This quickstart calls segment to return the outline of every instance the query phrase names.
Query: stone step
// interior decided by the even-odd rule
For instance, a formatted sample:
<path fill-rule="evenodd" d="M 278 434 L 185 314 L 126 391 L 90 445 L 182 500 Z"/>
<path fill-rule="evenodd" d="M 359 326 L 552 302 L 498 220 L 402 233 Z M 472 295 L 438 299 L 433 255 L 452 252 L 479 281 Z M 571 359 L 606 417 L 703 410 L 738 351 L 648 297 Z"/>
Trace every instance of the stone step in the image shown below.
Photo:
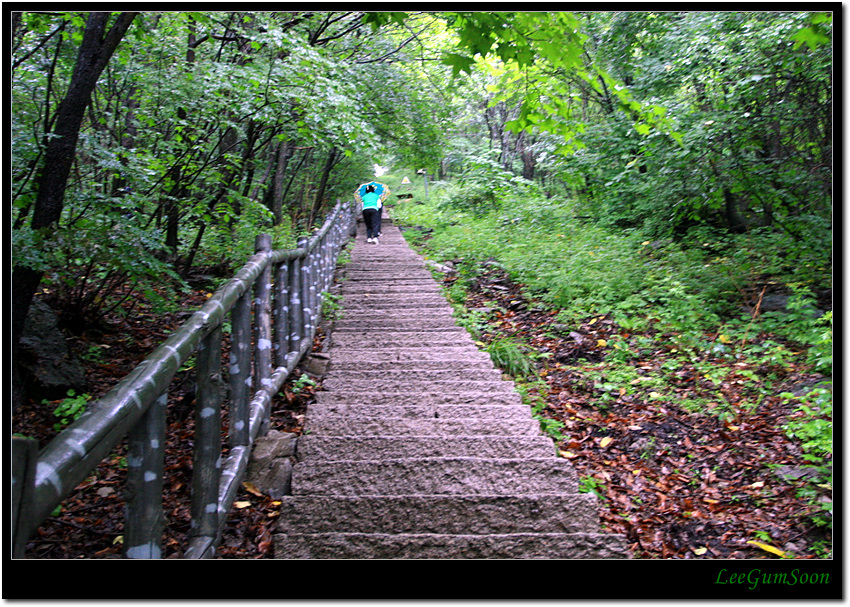
<path fill-rule="evenodd" d="M 278 534 L 274 536 L 275 554 L 287 559 L 564 559 L 625 559 L 626 542 L 624 536 L 609 534 L 519 534 L 465 535 L 433 534 L 373 534 L 329 533 L 325 534 Z"/>
<path fill-rule="evenodd" d="M 474 361 L 491 361 L 488 353 L 478 350 L 475 345 L 459 347 L 410 348 L 397 347 L 376 348 L 329 348 L 329 352 L 332 358 L 341 362 L 378 360 L 389 361 L 450 361 L 454 360 L 463 361 L 469 360 Z"/>
<path fill-rule="evenodd" d="M 338 391 L 343 393 L 356 392 L 380 392 L 391 398 L 391 393 L 410 392 L 425 394 L 467 392 L 494 393 L 516 393 L 515 385 L 512 381 L 498 380 L 452 380 L 430 381 L 395 381 L 391 379 L 385 380 L 350 380 L 330 378 L 322 382 L 323 389 L 331 392 Z"/>
<path fill-rule="evenodd" d="M 424 260 L 417 259 L 406 262 L 376 262 L 372 260 L 356 261 L 352 261 L 345 265 L 341 270 L 347 278 L 355 275 L 365 277 L 386 275 L 388 276 L 408 274 L 426 276 L 434 280 L 433 275 L 424 264 Z"/>
<path fill-rule="evenodd" d="M 396 496 L 362 497 L 320 496 L 282 497 L 276 532 L 288 534 L 344 532 L 366 534 L 434 534 L 475 535 L 521 533 L 598 533 L 598 500 L 594 494 L 581 494 L 533 496 Z"/>
<path fill-rule="evenodd" d="M 411 322 L 437 320 L 457 322 L 453 309 L 447 304 L 446 300 L 442 299 L 416 306 L 409 302 L 400 302 L 392 306 L 386 305 L 373 301 L 354 303 L 347 301 L 341 304 L 342 322 L 360 323 L 381 320 L 392 322 Z"/>
<path fill-rule="evenodd" d="M 341 308 L 342 316 L 341 321 L 355 323 L 367 322 L 382 318 L 386 321 L 395 322 L 414 322 L 418 320 L 441 319 L 441 320 L 450 319 L 456 323 L 456 319 L 453 315 L 452 309 L 447 307 L 446 302 L 443 298 L 442 302 L 437 301 L 416 306 L 409 302 L 402 302 L 391 307 L 382 305 L 377 305 L 373 302 L 363 302 L 356 304 L 344 303 Z"/>
<path fill-rule="evenodd" d="M 395 272 L 391 271 L 380 272 L 376 271 L 369 272 L 365 271 L 350 271 L 346 272 L 344 286 L 365 284 L 374 286 L 388 283 L 418 285 L 424 284 L 433 285 L 437 283 L 427 270 L 417 270 L 412 268 L 408 268 L 404 270 Z"/>
<path fill-rule="evenodd" d="M 432 285 L 437 283 L 432 274 L 426 269 L 418 265 L 391 270 L 387 269 L 383 270 L 359 270 L 347 268 L 345 274 L 345 280 L 343 286 L 351 284 L 383 284 L 388 282 L 402 284 L 428 284 Z"/>
<path fill-rule="evenodd" d="M 455 311 L 442 293 L 431 292 L 427 293 L 381 293 L 379 288 L 375 288 L 375 293 L 356 293 L 346 292 L 343 304 L 345 308 L 354 306 L 359 307 L 367 307 L 381 313 L 396 311 L 405 309 L 397 306 L 391 308 L 388 304 L 376 305 L 380 302 L 403 302 L 407 297 L 420 302 L 424 302 L 431 307 L 441 307 L 451 312 Z M 342 292 L 339 288 L 336 292 Z"/>
<path fill-rule="evenodd" d="M 382 495 L 511 495 L 534 494 L 566 494 L 577 493 L 578 481 L 575 471 L 566 459 L 552 458 L 534 459 L 424 458 L 347 461 L 315 461 L 298 463 L 292 469 L 292 495 L 345 495 L 349 496 Z"/>
<path fill-rule="evenodd" d="M 374 264 L 375 269 L 379 269 L 384 265 L 388 266 L 395 265 L 404 265 L 424 267 L 424 257 L 416 254 L 409 250 L 405 250 L 404 246 L 387 243 L 385 246 L 381 247 L 366 246 L 361 250 L 353 250 L 350 259 L 350 264 L 353 265 L 360 263 L 365 264 L 365 263 Z"/>
<path fill-rule="evenodd" d="M 361 306 L 357 308 L 345 307 L 341 308 L 342 317 L 334 322 L 334 327 L 343 330 L 350 326 L 357 326 L 364 327 L 359 330 L 369 330 L 377 323 L 395 324 L 405 330 L 418 326 L 458 326 L 457 319 L 452 313 L 452 309 L 444 306 L 431 306 L 424 308 L 405 307 L 401 308 L 386 308 L 378 306 Z"/>
<path fill-rule="evenodd" d="M 308 434 L 299 437 L 296 444 L 296 454 L 299 461 L 316 460 L 380 460 L 414 458 L 465 457 L 508 459 L 519 456 L 534 458 L 556 457 L 556 450 L 552 439 L 543 435 L 523 435 L 517 436 L 497 435 L 409 436 L 361 436 L 324 436 Z"/>
<path fill-rule="evenodd" d="M 413 325 L 409 328 L 401 327 L 394 327 L 387 330 L 380 331 L 368 329 L 341 331 L 337 329 L 335 334 L 331 336 L 332 340 L 341 342 L 353 342 L 368 341 L 373 343 L 397 340 L 435 340 L 458 339 L 472 343 L 471 337 L 467 330 L 456 325 L 444 325 L 431 328 L 440 330 L 418 331 Z"/>
<path fill-rule="evenodd" d="M 377 310 L 396 311 L 412 309 L 420 310 L 428 314 L 435 310 L 442 309 L 447 305 L 446 299 L 439 295 L 417 295 L 395 297 L 390 295 L 356 296 L 349 295 L 343 300 L 342 309 L 351 319 L 350 313 L 354 311 L 372 311 Z"/>
<path fill-rule="evenodd" d="M 412 360 L 408 361 L 364 360 L 355 360 L 343 361 L 331 357 L 327 372 L 335 374 L 352 371 L 375 372 L 436 371 L 463 371 L 490 370 L 495 368 L 489 357 L 475 360 Z"/>
<path fill-rule="evenodd" d="M 371 380 L 384 379 L 398 381 L 402 380 L 419 381 L 435 381 L 465 379 L 482 381 L 487 380 L 502 381 L 502 373 L 498 370 L 493 368 L 475 369 L 464 368 L 440 369 L 431 369 L 385 370 L 361 370 L 353 366 L 347 369 L 340 370 L 333 366 L 325 375 L 324 379 L 359 380 Z"/>
<path fill-rule="evenodd" d="M 377 332 L 373 335 L 350 333 L 340 333 L 331 335 L 330 341 L 331 347 L 343 348 L 374 349 L 383 349 L 393 347 L 404 347 L 408 348 L 417 347 L 425 348 L 434 347 L 455 347 L 474 346 L 468 333 L 462 329 L 457 331 L 403 332 Z"/>
<path fill-rule="evenodd" d="M 449 331 L 454 331 L 460 328 L 451 317 L 445 318 L 417 319 L 413 317 L 405 318 L 395 318 L 387 316 L 375 316 L 369 319 L 365 319 L 359 314 L 356 320 L 343 320 L 335 322 L 332 329 L 335 334 L 354 332 L 366 333 L 372 336 L 382 332 Z"/>
<path fill-rule="evenodd" d="M 343 309 L 349 309 L 362 308 L 388 310 L 401 309 L 408 307 L 444 307 L 449 304 L 443 295 L 431 293 L 419 294 L 383 294 L 379 293 L 371 294 L 356 294 L 348 293 L 343 300 Z"/>
<path fill-rule="evenodd" d="M 308 411 L 304 424 L 304 431 L 327 436 L 386 436 L 390 435 L 407 436 L 498 435 L 536 436 L 541 432 L 539 422 L 535 419 L 484 419 L 428 418 L 414 419 L 403 417 L 358 417 L 346 415 L 313 415 Z"/>
<path fill-rule="evenodd" d="M 310 405 L 307 411 L 307 419 L 314 419 L 325 416 L 379 418 L 432 419 L 481 419 L 505 422 L 532 419 L 531 408 L 525 405 L 407 405 L 403 406 L 385 405 L 373 405 L 345 403 L 323 404 L 316 403 Z"/>
<path fill-rule="evenodd" d="M 412 294 L 441 294 L 440 287 L 435 283 L 432 280 L 430 284 L 400 284 L 360 283 L 346 283 L 339 291 L 344 295 L 372 294 L 384 296 L 392 294 L 401 294 L 405 295 Z"/>
<path fill-rule="evenodd" d="M 491 405 L 513 405 L 522 404 L 521 396 L 515 392 L 468 392 L 446 393 L 396 392 L 390 394 L 378 393 L 374 391 L 362 392 L 338 392 L 320 391 L 315 394 L 316 402 L 324 404 L 390 404 L 394 406 L 401 406 L 427 404 L 435 405 L 448 404 Z"/>

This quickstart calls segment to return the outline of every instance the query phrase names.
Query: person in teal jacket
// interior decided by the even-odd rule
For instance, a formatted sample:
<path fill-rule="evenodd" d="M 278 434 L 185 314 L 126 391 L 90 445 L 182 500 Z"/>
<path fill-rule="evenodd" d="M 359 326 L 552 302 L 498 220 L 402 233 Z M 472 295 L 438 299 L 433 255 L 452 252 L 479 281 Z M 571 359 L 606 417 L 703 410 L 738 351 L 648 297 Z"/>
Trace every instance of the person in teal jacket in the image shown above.
<path fill-rule="evenodd" d="M 367 227 L 367 242 L 371 243 L 378 244 L 378 238 L 381 233 L 381 222 L 383 202 L 388 196 L 390 192 L 389 188 L 384 184 L 374 181 L 360 185 L 354 194 L 356 200 L 362 204 L 363 217 Z M 370 211 L 367 213 L 367 209 L 374 209 L 377 208 L 377 212 Z M 374 203 L 377 198 L 377 205 Z M 370 218 L 367 221 L 367 214 Z M 371 224 L 372 229 L 369 228 Z"/>
<path fill-rule="evenodd" d="M 382 212 L 380 196 L 373 185 L 367 185 L 365 192 L 361 195 L 362 205 L 362 212 L 367 234 L 367 243 L 379 244 L 378 237 L 380 233 L 380 216 Z"/>

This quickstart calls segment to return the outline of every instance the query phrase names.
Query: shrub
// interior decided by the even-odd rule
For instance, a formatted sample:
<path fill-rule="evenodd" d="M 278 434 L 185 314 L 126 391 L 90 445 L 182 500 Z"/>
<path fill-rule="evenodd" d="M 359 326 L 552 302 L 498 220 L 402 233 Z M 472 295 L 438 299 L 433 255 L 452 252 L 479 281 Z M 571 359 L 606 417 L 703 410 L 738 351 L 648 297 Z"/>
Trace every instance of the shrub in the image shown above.
<path fill-rule="evenodd" d="M 494 364 L 495 365 L 513 377 L 522 378 L 529 377 L 535 373 L 535 367 L 533 361 L 523 350 L 522 346 L 512 339 L 506 338 L 499 338 L 486 346 L 484 351 L 488 352 Z"/>

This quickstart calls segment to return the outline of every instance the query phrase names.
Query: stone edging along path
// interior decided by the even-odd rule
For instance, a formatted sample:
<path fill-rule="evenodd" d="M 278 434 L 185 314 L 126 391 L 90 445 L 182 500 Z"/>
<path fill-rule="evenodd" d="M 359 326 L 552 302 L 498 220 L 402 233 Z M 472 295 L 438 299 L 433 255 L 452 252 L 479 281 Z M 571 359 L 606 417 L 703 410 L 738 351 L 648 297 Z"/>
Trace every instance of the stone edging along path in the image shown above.
<path fill-rule="evenodd" d="M 283 497 L 274 539 L 275 559 L 614 559 L 629 558 L 624 536 L 600 532 L 595 495 L 579 492 L 577 475 L 567 460 L 557 457 L 556 450 L 514 388 L 475 345 L 469 333 L 454 324 L 452 311 L 421 257 L 410 249 L 398 228 L 385 220 L 379 245 L 368 244 L 360 224 L 341 290 L 344 319 L 335 322 L 328 351 L 330 362 L 315 404 L 308 406 L 303 435 L 297 439 L 290 488 Z"/>

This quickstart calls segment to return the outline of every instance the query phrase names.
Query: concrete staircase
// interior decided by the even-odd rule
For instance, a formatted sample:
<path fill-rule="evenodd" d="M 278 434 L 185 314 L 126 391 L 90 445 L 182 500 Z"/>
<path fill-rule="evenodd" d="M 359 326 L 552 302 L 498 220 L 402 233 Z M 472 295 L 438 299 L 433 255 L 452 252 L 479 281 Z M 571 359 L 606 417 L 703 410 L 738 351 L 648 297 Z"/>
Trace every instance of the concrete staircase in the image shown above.
<path fill-rule="evenodd" d="M 408 247 L 399 230 L 385 219 L 380 245 L 367 244 L 361 224 L 342 287 L 344 319 L 335 323 L 331 337 L 330 364 L 316 403 L 308 408 L 304 435 L 298 439 L 291 494 L 283 498 L 275 539 L 275 557 L 291 559 L 592 559 L 628 558 L 624 537 L 599 532 L 595 495 L 579 493 L 577 476 L 568 461 L 557 457 L 553 441 L 541 434 L 539 425 L 512 386 L 493 366 L 487 354 L 477 349 L 468 333 L 454 324 L 449 306 L 421 258 Z"/>

